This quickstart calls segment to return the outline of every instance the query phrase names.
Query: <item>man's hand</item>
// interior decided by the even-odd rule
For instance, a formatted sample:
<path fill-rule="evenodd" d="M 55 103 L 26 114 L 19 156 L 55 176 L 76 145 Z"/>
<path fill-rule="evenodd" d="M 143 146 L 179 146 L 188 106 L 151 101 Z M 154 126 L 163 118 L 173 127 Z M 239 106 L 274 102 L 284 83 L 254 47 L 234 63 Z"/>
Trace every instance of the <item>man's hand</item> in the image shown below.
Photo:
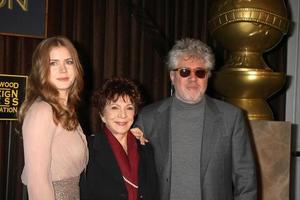
<path fill-rule="evenodd" d="M 148 141 L 144 136 L 144 133 L 138 128 L 131 128 L 130 130 L 133 135 L 140 141 L 140 144 L 145 145 L 145 143 L 149 142 Z"/>

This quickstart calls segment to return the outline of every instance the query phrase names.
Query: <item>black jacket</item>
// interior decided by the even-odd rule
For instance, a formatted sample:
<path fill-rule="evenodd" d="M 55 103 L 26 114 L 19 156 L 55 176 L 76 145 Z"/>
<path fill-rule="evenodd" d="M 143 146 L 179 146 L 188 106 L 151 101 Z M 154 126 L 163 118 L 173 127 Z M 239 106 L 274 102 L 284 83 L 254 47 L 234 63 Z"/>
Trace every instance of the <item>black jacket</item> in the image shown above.
<path fill-rule="evenodd" d="M 82 173 L 80 181 L 80 192 L 81 200 L 128 200 L 127 190 L 125 185 L 118 165 L 111 148 L 103 132 L 99 132 L 96 136 L 91 136 L 87 137 L 89 150 L 89 162 L 86 170 Z M 139 180 L 138 199 L 141 200 L 158 200 L 158 196 L 157 178 L 152 148 L 150 144 L 143 145 L 138 145 L 138 150 L 140 158 L 139 163 L 138 182 Z"/>

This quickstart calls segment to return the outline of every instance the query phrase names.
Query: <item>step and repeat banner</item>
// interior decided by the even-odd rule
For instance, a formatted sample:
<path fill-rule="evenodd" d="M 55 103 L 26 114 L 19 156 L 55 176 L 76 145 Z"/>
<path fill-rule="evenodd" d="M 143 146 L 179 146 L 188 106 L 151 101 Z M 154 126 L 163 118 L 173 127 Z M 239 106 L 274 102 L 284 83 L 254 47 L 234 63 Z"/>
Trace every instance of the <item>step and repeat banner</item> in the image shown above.
<path fill-rule="evenodd" d="M 38 38 L 43 38 L 47 37 L 47 22 L 48 4 L 48 0 L 0 0 L 0 34 L 3 35 L 16 36 Z M 17 120 L 17 116 L 16 114 L 22 103 L 25 99 L 26 94 L 25 93 L 27 82 L 27 76 L 7 74 L 0 74 L 0 120 Z"/>
<path fill-rule="evenodd" d="M 25 93 L 27 82 L 27 76 L 16 75 L 0 74 L 0 120 L 17 120 L 17 116 L 16 114 L 22 103 L 25 99 L 26 93 Z"/>

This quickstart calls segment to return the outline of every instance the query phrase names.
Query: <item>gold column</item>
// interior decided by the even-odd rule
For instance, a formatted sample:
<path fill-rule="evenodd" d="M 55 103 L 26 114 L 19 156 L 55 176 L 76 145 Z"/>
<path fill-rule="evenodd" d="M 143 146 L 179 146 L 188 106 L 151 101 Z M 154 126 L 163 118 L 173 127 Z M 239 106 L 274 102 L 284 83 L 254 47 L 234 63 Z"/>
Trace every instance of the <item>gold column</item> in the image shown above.
<path fill-rule="evenodd" d="M 289 22 L 287 18 L 287 10 L 285 6 L 284 0 L 215 0 L 210 10 L 209 24 L 209 28 L 212 34 L 229 52 L 229 58 L 224 66 L 219 71 L 215 72 L 212 81 L 214 88 L 225 100 L 242 108 L 247 111 L 249 120 L 257 119 L 272 120 L 273 116 L 272 111 L 265 100 L 278 91 L 284 85 L 285 77 L 284 73 L 273 72 L 264 61 L 262 55 L 276 45 L 287 32 Z"/>

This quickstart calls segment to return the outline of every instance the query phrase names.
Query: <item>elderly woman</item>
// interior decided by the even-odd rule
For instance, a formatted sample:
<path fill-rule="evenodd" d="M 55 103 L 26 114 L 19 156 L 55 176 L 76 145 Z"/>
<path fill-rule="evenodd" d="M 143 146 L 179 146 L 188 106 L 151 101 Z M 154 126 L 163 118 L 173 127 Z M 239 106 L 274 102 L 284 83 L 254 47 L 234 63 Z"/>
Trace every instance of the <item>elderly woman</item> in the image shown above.
<path fill-rule="evenodd" d="M 101 89 L 95 92 L 93 99 L 94 104 L 98 109 L 100 117 L 103 123 L 102 130 L 97 134 L 88 138 L 89 151 L 90 159 L 86 170 L 81 179 L 81 199 L 87 199 L 124 200 L 136 200 L 140 199 L 147 200 L 158 200 L 157 187 L 157 180 L 152 148 L 149 143 L 142 145 L 136 139 L 130 131 L 132 125 L 140 102 L 140 94 L 136 86 L 132 81 L 122 78 L 113 78 L 106 81 Z"/>

